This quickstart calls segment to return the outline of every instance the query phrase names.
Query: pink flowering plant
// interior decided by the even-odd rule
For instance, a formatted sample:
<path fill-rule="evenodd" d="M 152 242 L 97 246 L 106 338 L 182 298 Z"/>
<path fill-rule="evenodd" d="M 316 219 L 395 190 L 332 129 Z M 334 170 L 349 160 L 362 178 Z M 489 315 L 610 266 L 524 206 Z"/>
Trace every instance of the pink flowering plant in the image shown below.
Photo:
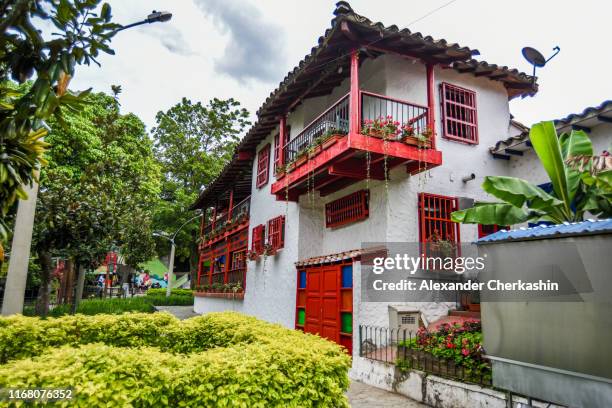
<path fill-rule="evenodd" d="M 466 321 L 462 324 L 443 324 L 435 331 L 429 331 L 422 326 L 418 331 L 416 337 L 399 343 L 399 347 L 406 351 L 405 355 L 410 356 L 411 350 L 427 354 L 439 360 L 447 362 L 452 361 L 456 367 L 461 367 L 462 379 L 482 383 L 491 383 L 491 363 L 483 357 L 482 336 L 481 325 L 480 321 Z M 398 361 L 399 368 L 412 368 L 409 357 L 406 361 Z"/>
<path fill-rule="evenodd" d="M 395 136 L 400 133 L 400 124 L 397 120 L 396 122 L 391 115 L 385 117 L 383 116 L 373 120 L 367 119 L 363 122 L 361 133 L 365 135 L 383 137 L 381 138 L 387 139 Z"/>

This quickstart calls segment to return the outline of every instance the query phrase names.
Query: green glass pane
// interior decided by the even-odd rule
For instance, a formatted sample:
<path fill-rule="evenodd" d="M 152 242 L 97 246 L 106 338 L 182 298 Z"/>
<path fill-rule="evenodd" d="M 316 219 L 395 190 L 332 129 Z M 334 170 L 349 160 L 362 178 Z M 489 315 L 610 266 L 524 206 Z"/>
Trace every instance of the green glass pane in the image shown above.
<path fill-rule="evenodd" d="M 305 321 L 305 310 L 303 309 L 298 309 L 298 324 L 300 325 L 304 325 Z"/>
<path fill-rule="evenodd" d="M 342 327 L 341 331 L 344 333 L 352 333 L 352 313 L 346 312 L 341 313 Z"/>

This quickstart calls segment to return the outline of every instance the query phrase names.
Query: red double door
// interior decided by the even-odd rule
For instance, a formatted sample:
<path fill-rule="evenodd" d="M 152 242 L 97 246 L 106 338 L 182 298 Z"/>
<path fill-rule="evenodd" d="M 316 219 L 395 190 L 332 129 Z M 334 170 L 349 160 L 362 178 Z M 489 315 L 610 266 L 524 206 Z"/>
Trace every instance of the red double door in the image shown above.
<path fill-rule="evenodd" d="M 304 331 L 310 333 L 317 334 L 335 342 L 340 343 L 340 334 L 341 324 L 339 311 L 340 305 L 341 267 L 334 265 L 328 266 L 312 267 L 307 269 L 306 280 L 307 278 L 306 291 L 306 314 L 304 326 Z"/>

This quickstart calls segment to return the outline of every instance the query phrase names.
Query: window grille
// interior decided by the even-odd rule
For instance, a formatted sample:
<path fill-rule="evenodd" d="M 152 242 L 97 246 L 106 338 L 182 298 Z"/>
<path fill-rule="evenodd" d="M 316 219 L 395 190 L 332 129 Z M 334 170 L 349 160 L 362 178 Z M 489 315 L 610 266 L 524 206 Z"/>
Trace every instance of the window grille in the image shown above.
<path fill-rule="evenodd" d="M 348 195 L 326 204 L 325 209 L 325 213 L 326 227 L 331 228 L 343 225 L 367 218 L 369 213 L 369 209 L 368 190 L 361 190 Z"/>
<path fill-rule="evenodd" d="M 478 144 L 477 120 L 476 93 L 473 91 L 446 83 L 441 83 L 441 93 L 443 124 L 443 136 L 446 138 L 472 144 Z"/>
<path fill-rule="evenodd" d="M 262 254 L 264 249 L 264 242 L 265 226 L 261 224 L 254 227 L 252 231 L 252 241 L 251 250 L 258 254 Z"/>
<path fill-rule="evenodd" d="M 431 250 L 435 243 L 445 242 L 459 249 L 460 239 L 460 235 L 459 224 L 451 221 L 451 212 L 458 210 L 458 198 L 425 193 L 419 193 L 419 236 L 421 244 L 427 244 L 424 253 L 429 257 Z"/>
<path fill-rule="evenodd" d="M 268 244 L 275 250 L 283 248 L 284 244 L 284 234 L 285 216 L 279 216 L 268 221 Z"/>

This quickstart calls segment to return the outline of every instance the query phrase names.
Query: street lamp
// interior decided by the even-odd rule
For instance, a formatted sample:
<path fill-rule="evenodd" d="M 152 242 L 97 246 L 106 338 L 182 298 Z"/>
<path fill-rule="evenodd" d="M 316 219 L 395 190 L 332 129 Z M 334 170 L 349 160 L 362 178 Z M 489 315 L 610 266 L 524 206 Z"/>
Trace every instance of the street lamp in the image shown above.
<path fill-rule="evenodd" d="M 186 221 L 171 235 L 163 231 L 157 231 L 153 232 L 153 236 L 163 238 L 169 240 L 171 244 L 171 248 L 168 269 L 168 280 L 167 284 L 166 297 L 169 297 L 171 294 L 171 285 L 173 274 L 175 251 L 176 246 L 175 243 L 175 239 L 177 235 L 182 229 L 186 225 L 193 220 L 202 217 L 204 213 L 201 213 L 193 217 L 192 217 Z"/>
<path fill-rule="evenodd" d="M 147 16 L 147 18 L 141 21 L 126 25 L 119 28 L 114 32 L 116 33 L 126 29 L 144 24 L 149 24 L 157 22 L 165 22 L 169 21 L 172 17 L 172 13 L 165 11 L 157 11 L 153 10 L 152 13 Z"/>

